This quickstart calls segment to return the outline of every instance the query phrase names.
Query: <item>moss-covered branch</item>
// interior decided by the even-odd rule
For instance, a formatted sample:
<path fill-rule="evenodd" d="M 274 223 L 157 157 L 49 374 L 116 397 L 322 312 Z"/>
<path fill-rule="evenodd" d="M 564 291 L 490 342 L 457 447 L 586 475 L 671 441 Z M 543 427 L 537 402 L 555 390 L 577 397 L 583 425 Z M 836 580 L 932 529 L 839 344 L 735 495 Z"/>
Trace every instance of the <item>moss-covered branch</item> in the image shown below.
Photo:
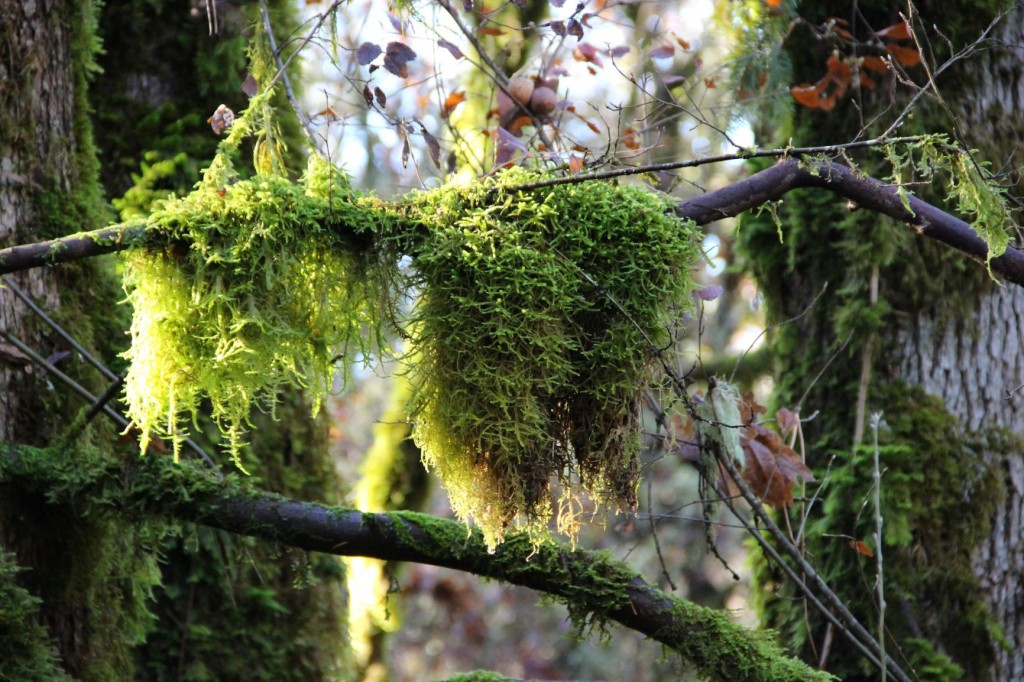
<path fill-rule="evenodd" d="M 245 481 L 234 477 L 220 483 L 207 472 L 186 463 L 175 465 L 167 458 L 130 456 L 122 462 L 112 458 L 8 446 L 0 458 L 0 484 L 45 490 L 53 501 L 74 499 L 95 509 L 140 518 L 163 516 L 190 521 L 310 551 L 430 564 L 472 573 L 545 592 L 564 602 L 579 625 L 600 627 L 605 620 L 617 621 L 666 645 L 692 663 L 701 674 L 719 680 L 826 680 L 832 678 L 782 654 L 770 633 L 749 631 L 734 623 L 725 613 L 701 607 L 662 592 L 625 566 L 603 554 L 569 549 L 550 542 L 535 546 L 526 534 L 509 535 L 493 554 L 488 552 L 481 533 L 459 523 L 412 512 L 374 514 L 289 499 L 256 490 Z"/>
<path fill-rule="evenodd" d="M 780 198 L 794 189 L 812 187 L 826 189 L 852 201 L 860 208 L 879 212 L 905 223 L 922 235 L 941 242 L 980 262 L 986 262 L 989 247 L 969 224 L 930 204 L 911 196 L 903 197 L 895 186 L 858 174 L 851 168 L 832 162 L 818 160 L 808 164 L 790 158 L 734 184 L 679 203 L 676 214 L 702 225 L 739 214 Z M 132 222 L 44 242 L 15 246 L 0 250 L 0 275 L 42 266 L 74 261 L 137 247 L 147 241 L 145 224 Z M 991 270 L 1010 282 L 1024 286 L 1024 252 L 1010 247 L 1004 254 L 991 260 Z"/>

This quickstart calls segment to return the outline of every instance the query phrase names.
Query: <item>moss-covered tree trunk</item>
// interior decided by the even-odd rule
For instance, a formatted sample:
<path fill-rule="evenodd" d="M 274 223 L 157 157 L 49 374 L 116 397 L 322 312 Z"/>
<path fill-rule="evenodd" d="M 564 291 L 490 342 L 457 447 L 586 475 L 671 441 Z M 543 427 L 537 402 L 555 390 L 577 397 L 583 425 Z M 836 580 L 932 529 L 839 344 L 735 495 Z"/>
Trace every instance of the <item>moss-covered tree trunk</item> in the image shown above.
<path fill-rule="evenodd" d="M 0 238 L 11 245 L 98 227 L 102 219 L 94 151 L 87 114 L 86 83 L 93 56 L 94 7 L 89 0 L 2 0 L 0 10 Z M 143 597 L 151 580 L 151 565 L 142 549 L 144 529 L 123 527 L 110 518 L 85 518 L 68 505 L 49 505 L 44 491 L 0 487 L 0 542 L 25 570 L 13 578 L 9 573 L 0 580 L 15 580 L 41 601 L 38 617 L 0 627 L 2 657 L 20 657 L 26 651 L 6 638 L 41 624 L 46 628 L 36 633 L 53 643 L 66 671 L 82 680 L 123 679 L 131 676 L 131 646 L 140 638 L 144 619 Z M 15 338 L 100 394 L 104 380 L 76 354 L 60 354 L 70 348 L 7 288 L 0 290 L 0 328 L 4 333 L 0 366 L 0 441 L 42 444 L 56 443 L 85 404 L 61 383 L 46 376 L 17 346 Z M 39 269 L 16 276 L 17 284 L 93 350 L 110 361 L 118 338 L 110 325 L 115 315 L 115 286 L 100 264 L 54 270 Z M 111 446 L 117 433 L 99 423 L 67 435 L 81 453 L 99 438 Z M 51 679 L 59 675 L 56 669 L 23 660 L 14 679 Z"/>
<path fill-rule="evenodd" d="M 1024 675 L 1024 608 L 1017 596 L 1024 573 L 1024 547 L 1020 535 L 1024 481 L 1024 393 L 1015 390 L 1024 380 L 1024 290 L 991 282 L 982 268 L 905 235 L 871 215 L 838 204 L 833 198 L 806 194 L 787 200 L 782 215 L 786 243 L 780 244 L 773 225 L 750 219 L 741 229 L 746 254 L 764 289 L 774 322 L 811 312 L 776 332 L 773 343 L 779 362 L 779 404 L 793 406 L 810 389 L 801 406 L 804 415 L 821 410 L 816 420 L 805 424 L 814 461 L 820 472 L 834 453 L 836 457 L 808 543 L 808 556 L 873 632 L 877 631 L 876 563 L 851 549 L 848 537 L 874 545 L 874 512 L 871 504 L 873 444 L 872 413 L 885 417 L 879 435 L 885 568 L 887 652 L 922 679 L 1017 680 Z M 1019 9 L 999 26 L 996 43 L 940 76 L 936 82 L 969 143 L 998 168 L 1020 168 L 1024 158 L 1019 138 L 1024 127 L 1024 52 L 1019 48 L 1024 32 Z M 807 616 L 802 603 L 778 598 L 787 590 L 762 571 L 766 616 L 806 658 L 820 662 L 845 679 L 878 679 L 874 671 L 818 616 Z M 906 101 L 905 95 L 890 101 L 887 81 L 875 91 L 852 92 L 830 112 L 797 109 L 793 144 L 812 145 L 853 139 L 864 122 L 881 113 L 882 129 Z M 1000 2 L 917 3 L 924 21 L 915 25 L 920 31 L 936 22 L 957 49 L 975 39 L 993 17 Z M 898 22 L 904 3 L 829 2 L 801 5 L 801 14 L 817 26 L 832 17 L 847 18 L 860 37 Z M 796 67 L 794 82 L 814 82 L 823 75 L 830 49 L 806 31 L 796 30 L 785 45 Z M 944 109 L 925 99 L 902 132 L 953 132 Z M 928 36 L 941 61 L 948 54 L 942 37 Z M 919 84 L 927 80 L 921 67 L 908 70 Z M 1019 176 L 1010 176 L 1021 198 Z"/>

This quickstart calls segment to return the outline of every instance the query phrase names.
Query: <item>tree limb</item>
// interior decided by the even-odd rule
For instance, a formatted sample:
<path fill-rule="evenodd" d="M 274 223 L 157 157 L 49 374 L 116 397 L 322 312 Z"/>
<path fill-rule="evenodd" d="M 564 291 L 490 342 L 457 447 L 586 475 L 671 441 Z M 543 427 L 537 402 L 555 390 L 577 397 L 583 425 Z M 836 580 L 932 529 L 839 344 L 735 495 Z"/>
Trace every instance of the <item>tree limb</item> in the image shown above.
<path fill-rule="evenodd" d="M 679 203 L 676 208 L 676 214 L 702 225 L 736 215 L 779 198 L 797 188 L 820 188 L 829 190 L 855 203 L 859 208 L 872 210 L 907 224 L 921 235 L 941 242 L 984 264 L 988 253 L 987 244 L 967 223 L 918 198 L 907 195 L 910 211 L 905 207 L 896 187 L 858 174 L 855 170 L 831 161 L 787 159 L 734 184 Z M 140 246 L 150 241 L 145 223 L 132 222 L 44 242 L 0 249 L 0 274 L 87 258 Z M 991 260 L 991 270 L 1012 283 L 1024 286 L 1024 251 L 1010 247 L 1003 255 Z"/>
<path fill-rule="evenodd" d="M 233 477 L 220 481 L 189 463 L 173 464 L 166 456 L 130 457 L 126 460 L 41 449 L 7 446 L 0 458 L 0 484 L 45 493 L 51 502 L 87 500 L 91 507 L 134 517 L 169 516 L 310 551 L 428 564 L 464 571 L 545 592 L 565 603 L 578 625 L 599 628 L 606 619 L 616 621 L 666 645 L 691 662 L 702 676 L 732 680 L 830 680 L 831 676 L 783 655 L 770 633 L 750 631 L 734 623 L 724 612 L 698 606 L 662 592 L 621 563 L 599 553 L 568 549 L 550 541 L 534 545 L 528 536 L 513 533 L 490 555 L 480 533 L 459 523 L 412 512 L 374 514 L 294 500 L 253 489 L 244 479 Z"/>

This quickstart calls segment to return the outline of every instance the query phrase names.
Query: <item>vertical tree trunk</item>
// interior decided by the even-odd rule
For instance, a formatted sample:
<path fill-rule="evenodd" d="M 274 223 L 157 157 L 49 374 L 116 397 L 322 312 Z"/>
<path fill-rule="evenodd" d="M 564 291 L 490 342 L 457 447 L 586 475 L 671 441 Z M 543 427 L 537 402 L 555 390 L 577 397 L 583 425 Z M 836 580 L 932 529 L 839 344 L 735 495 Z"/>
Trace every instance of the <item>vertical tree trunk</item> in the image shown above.
<path fill-rule="evenodd" d="M 94 51 L 94 8 L 89 0 L 0 0 L 0 239 L 7 244 L 34 241 L 98 226 L 101 211 L 95 158 L 87 115 L 86 82 Z M 0 487 L 0 541 L 27 570 L 15 578 L 42 600 L 40 617 L 68 672 L 82 680 L 131 678 L 131 646 L 141 635 L 145 610 L 142 599 L 148 587 L 151 564 L 139 546 L 140 531 L 106 519 L 80 517 L 74 509 L 47 504 L 44 491 Z M 55 443 L 84 406 L 81 399 L 31 365 L 10 338 L 3 338 L 0 350 L 0 442 Z M 56 270 L 40 269 L 17 276 L 18 285 L 55 317 L 74 327 L 73 332 L 88 347 L 97 338 L 116 345 L 118 339 L 92 323 L 113 315 L 115 295 L 108 276 L 94 264 Z M 8 288 L 0 289 L 0 328 L 46 357 L 65 349 L 58 336 L 44 326 Z M 86 456 L 95 438 L 112 444 L 117 434 L 98 422 L 87 428 L 79 424 L 53 456 Z M 100 394 L 103 380 L 73 354 L 62 361 L 61 368 Z M 21 654 L 0 641 L 5 656 Z M 97 349 L 109 359 L 111 347 Z"/>
<path fill-rule="evenodd" d="M 826 518 L 810 526 L 808 555 L 871 630 L 877 629 L 876 565 L 851 549 L 844 537 L 873 542 L 871 413 L 881 413 L 888 425 L 880 429 L 888 647 L 893 658 L 925 679 L 1017 680 L 1024 676 L 1024 606 L 1017 594 L 1024 575 L 1024 545 L 1019 534 L 1024 514 L 1024 390 L 1014 391 L 1024 380 L 1024 290 L 994 284 L 982 270 L 880 223 L 877 217 L 838 207 L 833 199 L 806 194 L 788 201 L 784 209 L 785 245 L 779 243 L 772 226 L 747 221 L 740 236 L 766 294 L 773 321 L 789 319 L 807 310 L 828 281 L 829 286 L 803 319 L 780 329 L 773 342 L 780 361 L 779 403 L 794 406 L 807 389 L 802 412 L 822 411 L 806 428 L 819 471 L 837 453 L 818 514 Z M 997 168 L 1020 168 L 1024 159 L 1019 139 L 1024 126 L 1024 35 L 1019 0 L 1017 13 L 1002 22 L 993 44 L 938 79 L 939 89 L 968 139 Z M 802 603 L 776 599 L 770 572 L 763 572 L 767 587 L 764 601 L 769 621 L 783 630 L 790 644 L 845 679 L 878 678 L 817 616 L 805 617 Z M 884 87 L 860 95 L 863 118 L 847 97 L 831 112 L 797 110 L 793 144 L 808 145 L 851 140 L 862 124 L 891 105 Z M 937 23 L 957 48 L 974 40 L 995 14 L 988 2 L 955 4 L 918 3 L 925 27 Z M 801 6 L 804 18 L 817 25 L 833 17 L 849 18 L 857 35 L 866 36 L 865 20 L 875 31 L 898 22 L 902 3 L 861 2 L 854 13 L 848 1 Z M 822 76 L 828 55 L 818 40 L 794 32 L 786 47 L 798 69 L 794 82 L 813 82 Z M 924 102 L 911 125 L 921 132 L 940 132 L 951 124 L 940 107 Z M 1023 196 L 1019 176 L 1011 176 L 1016 197 Z M 922 69 L 908 70 L 917 83 L 925 80 Z M 931 34 L 931 45 L 941 51 L 943 39 Z"/>

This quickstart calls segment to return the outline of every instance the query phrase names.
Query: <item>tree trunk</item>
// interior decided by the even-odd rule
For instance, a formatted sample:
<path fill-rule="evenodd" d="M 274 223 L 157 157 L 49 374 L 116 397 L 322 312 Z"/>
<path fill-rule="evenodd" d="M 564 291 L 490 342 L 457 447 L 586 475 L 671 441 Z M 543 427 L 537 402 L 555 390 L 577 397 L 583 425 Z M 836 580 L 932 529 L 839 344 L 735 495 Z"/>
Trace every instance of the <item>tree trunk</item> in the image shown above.
<path fill-rule="evenodd" d="M 0 0 L 0 191 L 0 240 L 9 243 L 33 241 L 99 226 L 101 215 L 95 158 L 87 115 L 86 80 L 93 58 L 93 5 L 87 0 Z M 26 569 L 14 579 L 42 600 L 39 616 L 67 671 L 79 679 L 125 679 L 131 676 L 131 646 L 142 633 L 145 611 L 142 600 L 149 583 L 150 564 L 139 540 L 145 529 L 122 526 L 108 519 L 83 518 L 70 505 L 48 505 L 44 491 L 0 487 L 0 541 Z M 0 363 L 0 442 L 57 443 L 63 434 L 66 456 L 86 456 L 95 437 L 111 444 L 117 434 L 104 424 L 74 425 L 73 416 L 84 407 L 82 400 L 38 368 L 15 344 L 17 339 L 99 394 L 105 381 L 76 354 L 54 355 L 69 348 L 6 287 L 0 290 L 0 328 L 4 333 Z M 57 270 L 39 269 L 16 276 L 17 285 L 61 323 L 71 326 L 80 342 L 110 360 L 120 339 L 108 326 L 118 295 L 110 277 L 95 264 Z M 27 668 L 24 674 L 47 676 L 56 673 Z M 22 654 L 0 643 L 6 655 Z"/>
<path fill-rule="evenodd" d="M 888 653 L 923 679 L 1018 680 L 1024 675 L 1024 605 L 1017 596 L 1024 574 L 1024 546 L 1019 535 L 1024 513 L 1024 389 L 1014 390 L 1024 382 L 1024 289 L 994 284 L 982 269 L 889 228 L 874 216 L 836 206 L 834 200 L 805 195 L 788 200 L 782 215 L 786 244 L 780 244 L 774 226 L 748 219 L 740 237 L 765 292 L 772 321 L 787 320 L 811 308 L 807 316 L 778 330 L 772 344 L 779 360 L 778 404 L 793 407 L 804 393 L 803 414 L 822 412 L 805 426 L 816 467 L 824 475 L 828 458 L 837 453 L 817 514 L 826 518 L 809 525 L 808 556 L 874 633 L 878 626 L 875 562 L 852 550 L 846 537 L 874 545 L 874 512 L 871 505 L 873 438 L 871 414 L 885 417 L 879 432 L 888 641 Z M 1020 138 L 1024 125 L 1024 34 L 1019 1 L 1016 14 L 1001 22 L 994 44 L 938 78 L 938 86 L 968 141 L 997 168 L 1020 168 L 1024 159 Z M 777 585 L 763 570 L 765 614 L 809 660 L 817 660 L 844 679 L 878 679 L 820 618 L 804 616 L 803 604 L 774 598 Z M 851 140 L 864 122 L 881 113 L 883 130 L 893 115 L 885 81 L 877 91 L 852 92 L 829 113 L 799 108 L 795 115 L 793 145 L 810 145 Z M 975 39 L 995 14 L 986 3 L 961 3 L 951 14 L 949 5 L 919 3 L 922 28 L 937 23 L 957 49 Z M 812 24 L 824 23 L 830 17 L 848 18 L 855 34 L 865 36 L 867 20 L 875 31 L 897 23 L 903 4 L 861 3 L 854 14 L 849 3 L 832 2 L 800 9 Z M 820 42 L 797 30 L 785 47 L 798 68 L 793 82 L 814 82 L 823 75 L 828 54 Z M 952 128 L 940 107 L 922 102 L 911 125 L 920 133 Z M 917 83 L 926 82 L 922 68 L 907 70 Z M 954 26 L 941 23 L 949 16 L 968 17 Z M 1015 197 L 1023 196 L 1019 176 L 1013 177 Z M 927 37 L 940 52 L 943 40 L 933 33 Z"/>

